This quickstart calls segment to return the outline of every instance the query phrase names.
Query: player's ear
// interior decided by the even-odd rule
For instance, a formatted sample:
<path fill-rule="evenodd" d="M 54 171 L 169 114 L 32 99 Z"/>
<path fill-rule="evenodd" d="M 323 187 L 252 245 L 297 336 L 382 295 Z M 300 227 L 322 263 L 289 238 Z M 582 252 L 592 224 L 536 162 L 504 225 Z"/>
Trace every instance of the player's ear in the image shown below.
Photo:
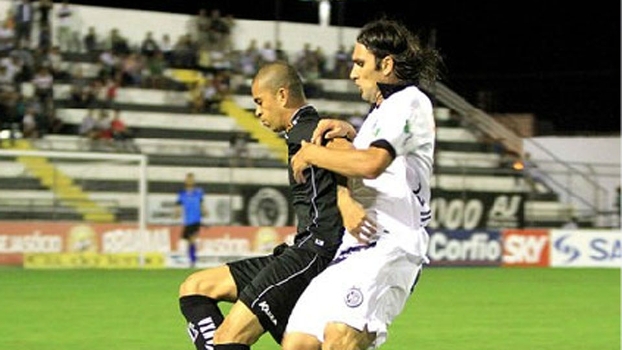
<path fill-rule="evenodd" d="M 394 62 L 393 58 L 389 55 L 386 55 L 382 60 L 380 65 L 383 72 L 386 75 L 390 74 L 393 70 Z"/>
<path fill-rule="evenodd" d="M 276 98 L 279 104 L 283 106 L 285 106 L 288 102 L 289 95 L 289 91 L 286 89 L 282 87 L 278 89 L 276 93 Z"/>

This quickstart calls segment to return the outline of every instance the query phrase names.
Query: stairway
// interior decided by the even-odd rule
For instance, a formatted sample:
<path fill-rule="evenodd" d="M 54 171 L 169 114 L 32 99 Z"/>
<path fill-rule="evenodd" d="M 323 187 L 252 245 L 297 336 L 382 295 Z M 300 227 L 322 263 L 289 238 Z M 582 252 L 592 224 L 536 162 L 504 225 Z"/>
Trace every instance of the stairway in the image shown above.
<path fill-rule="evenodd" d="M 90 199 L 88 193 L 84 192 L 80 186 L 75 184 L 74 180 L 56 168 L 54 164 L 50 163 L 49 159 L 42 157 L 24 156 L 20 156 L 15 159 L 24 166 L 31 174 L 37 178 L 42 185 L 50 189 L 63 206 L 71 208 L 82 215 L 84 221 L 99 222 L 115 222 L 115 216 L 109 209 L 102 206 Z M 28 140 L 18 140 L 13 149 L 26 150 L 33 150 L 34 148 Z"/>

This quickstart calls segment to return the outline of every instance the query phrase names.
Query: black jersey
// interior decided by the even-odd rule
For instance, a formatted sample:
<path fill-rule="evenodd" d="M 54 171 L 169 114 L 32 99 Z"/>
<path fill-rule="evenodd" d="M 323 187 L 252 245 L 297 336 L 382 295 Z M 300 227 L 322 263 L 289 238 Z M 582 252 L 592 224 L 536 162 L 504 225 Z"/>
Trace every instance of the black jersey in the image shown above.
<path fill-rule="evenodd" d="M 297 220 L 297 234 L 294 242 L 296 246 L 308 248 L 320 254 L 333 256 L 342 240 L 343 228 L 343 222 L 337 204 L 337 179 L 338 175 L 330 171 L 314 166 L 304 170 L 304 174 L 306 179 L 305 183 L 296 183 L 292 174 L 291 165 L 288 170 L 293 205 Z M 298 152 L 302 140 L 310 142 L 312 134 L 320 119 L 317 110 L 311 106 L 306 106 L 298 110 L 292 119 L 292 126 L 285 135 L 288 148 L 288 164 L 293 156 Z"/>

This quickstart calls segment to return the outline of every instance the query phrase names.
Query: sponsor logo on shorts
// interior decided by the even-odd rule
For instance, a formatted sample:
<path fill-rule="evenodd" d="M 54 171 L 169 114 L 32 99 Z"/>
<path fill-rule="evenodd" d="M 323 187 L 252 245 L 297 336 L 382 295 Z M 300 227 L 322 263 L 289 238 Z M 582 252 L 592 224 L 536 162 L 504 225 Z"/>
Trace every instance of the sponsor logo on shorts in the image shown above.
<path fill-rule="evenodd" d="M 270 320 L 275 326 L 279 323 L 278 322 L 276 318 L 272 313 L 270 309 L 270 307 L 268 303 L 264 301 L 263 301 L 259 303 L 259 306 L 261 310 Z"/>
<path fill-rule="evenodd" d="M 363 301 L 363 295 L 359 288 L 353 287 L 347 291 L 345 298 L 345 301 L 347 306 L 353 308 L 357 307 L 361 305 Z"/>

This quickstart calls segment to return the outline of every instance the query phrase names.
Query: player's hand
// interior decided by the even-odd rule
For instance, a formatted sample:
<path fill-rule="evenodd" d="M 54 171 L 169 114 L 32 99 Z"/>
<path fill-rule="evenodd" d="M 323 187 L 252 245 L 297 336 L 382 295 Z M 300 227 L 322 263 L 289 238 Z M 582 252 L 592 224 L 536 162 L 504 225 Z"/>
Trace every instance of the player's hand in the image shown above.
<path fill-rule="evenodd" d="M 323 119 L 319 121 L 312 135 L 311 142 L 317 145 L 321 145 L 323 138 L 330 139 L 340 137 L 345 137 L 349 139 L 349 140 L 353 140 L 357 133 L 354 127 L 350 124 L 345 121 L 336 119 Z"/>
<path fill-rule="evenodd" d="M 305 169 L 309 168 L 312 165 L 305 160 L 305 153 L 308 147 L 313 145 L 303 140 L 301 143 L 301 147 L 295 155 L 291 159 L 290 165 L 292 170 L 292 172 L 294 179 L 297 183 L 305 183 L 305 177 L 303 173 Z"/>
<path fill-rule="evenodd" d="M 360 203 L 359 203 L 354 200 L 348 200 L 346 204 L 340 206 L 341 215 L 343 220 L 344 226 L 351 235 L 356 238 L 359 243 L 367 244 L 376 239 L 377 225 L 374 219 L 370 217 Z"/>

